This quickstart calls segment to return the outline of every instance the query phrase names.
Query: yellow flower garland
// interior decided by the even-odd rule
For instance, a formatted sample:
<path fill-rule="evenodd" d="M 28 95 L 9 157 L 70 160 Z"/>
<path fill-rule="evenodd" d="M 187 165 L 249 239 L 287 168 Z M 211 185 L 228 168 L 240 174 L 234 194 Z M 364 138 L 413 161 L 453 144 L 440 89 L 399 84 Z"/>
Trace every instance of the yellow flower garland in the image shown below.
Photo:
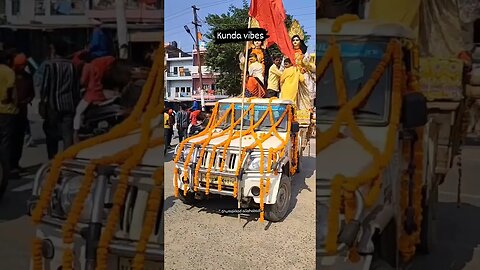
<path fill-rule="evenodd" d="M 261 158 L 265 155 L 262 143 L 273 135 L 280 139 L 282 143 L 279 147 L 275 149 L 271 148 L 267 157 L 267 173 L 271 172 L 272 159 L 278 157 L 278 151 L 282 155 L 288 142 L 288 137 L 290 133 L 290 125 L 287 126 L 287 139 L 283 139 L 279 134 L 276 128 L 288 114 L 290 124 L 293 119 L 291 105 L 287 106 L 287 110 L 282 114 L 277 122 L 273 123 L 274 119 L 272 113 L 271 102 L 273 98 L 269 99 L 269 105 L 266 110 L 256 123 L 253 122 L 254 110 L 253 102 L 240 118 L 234 121 L 234 108 L 232 104 L 225 114 L 215 123 L 212 117 L 209 123 L 207 132 L 191 137 L 180 143 L 177 154 L 174 160 L 177 163 L 187 142 L 191 141 L 192 139 L 207 135 L 207 137 L 190 145 L 190 150 L 184 164 L 184 172 L 187 170 L 195 145 L 201 145 L 201 150 L 194 173 L 194 191 L 197 191 L 199 172 L 207 145 L 209 144 L 211 140 L 228 134 L 227 139 L 223 142 L 213 146 L 212 153 L 209 162 L 205 179 L 206 185 L 205 193 L 209 194 L 209 187 L 211 171 L 213 167 L 218 148 L 223 147 L 222 161 L 220 165 L 220 171 L 223 171 L 226 157 L 226 149 L 232 140 L 244 136 L 251 135 L 255 139 L 254 143 L 240 150 L 238 162 L 235 175 L 238 176 L 243 162 L 248 151 L 258 146 L 260 149 Z M 264 168 L 264 158 L 261 159 L 260 178 L 260 221 L 264 221 L 264 196 L 267 195 L 270 185 L 270 179 L 267 177 L 265 185 Z M 259 138 L 255 132 L 255 130 L 269 115 L 272 125 L 267 134 Z M 232 129 L 248 114 L 250 114 L 250 125 L 247 130 L 235 131 Z M 213 135 L 213 130 L 221 123 L 226 120 L 229 114 L 231 115 L 231 123 L 230 127 L 217 134 Z M 174 168 L 174 180 L 175 196 L 178 196 L 178 169 Z M 293 158 L 296 158 L 298 154 L 296 150 L 297 144 L 295 139 L 292 144 L 293 152 Z M 233 197 L 238 196 L 238 184 L 234 183 Z M 187 192 L 188 185 L 185 180 L 186 173 L 184 173 L 184 192 Z M 221 190 L 221 177 L 218 177 L 218 190 Z M 218 103 L 214 110 L 215 116 L 218 112 Z M 292 173 L 296 172 L 296 165 L 291 168 Z M 247 102 L 251 102 L 250 98 Z"/>
<path fill-rule="evenodd" d="M 330 207 L 328 219 L 328 232 L 326 242 L 326 249 L 328 253 L 332 254 L 336 252 L 337 246 L 337 235 L 339 228 L 338 217 L 342 203 L 342 190 L 349 192 L 353 192 L 361 186 L 367 184 L 374 184 L 371 189 L 367 197 L 366 201 L 370 203 L 377 200 L 379 191 L 379 184 L 375 181 L 387 165 L 394 153 L 395 142 L 400 118 L 402 87 L 402 80 L 404 77 L 402 73 L 402 53 L 398 41 L 391 41 L 388 46 L 386 53 L 371 78 L 354 98 L 349 101 L 346 100 L 346 91 L 343 78 L 339 72 L 341 72 L 341 66 L 340 53 L 337 46 L 333 46 L 333 59 L 336 81 L 336 85 L 340 108 L 335 123 L 326 131 L 322 133 L 319 132 L 319 142 L 321 142 L 317 150 L 320 151 L 324 149 L 334 141 L 339 134 L 339 130 L 342 125 L 346 124 L 352 133 L 352 137 L 369 153 L 374 157 L 374 161 L 370 168 L 366 170 L 361 174 L 355 177 L 347 178 L 341 175 L 337 175 L 333 178 L 331 186 L 331 191 Z M 394 64 L 392 108 L 390 118 L 390 124 L 387 135 L 387 142 L 382 153 L 371 144 L 366 138 L 363 133 L 355 122 L 353 115 L 353 110 L 360 105 L 373 89 L 393 56 Z M 354 204 L 348 202 L 348 197 L 345 206 L 345 212 L 347 219 L 354 214 Z"/>
<path fill-rule="evenodd" d="M 151 120 L 161 113 L 161 98 L 163 79 L 162 57 L 163 53 L 159 53 L 155 59 L 154 65 L 144 86 L 141 96 L 129 118 L 114 128 L 108 133 L 82 142 L 68 149 L 55 157 L 49 174 L 44 186 L 38 203 L 32 214 L 32 218 L 35 224 L 38 224 L 41 220 L 44 210 L 48 205 L 58 178 L 60 175 L 60 170 L 63 160 L 74 158 L 80 151 L 98 144 L 125 136 L 130 132 L 139 127 L 138 121 L 142 113 L 147 110 L 143 125 L 140 146 L 150 146 L 148 136 L 144 136 L 146 132 L 145 127 L 149 128 Z M 89 188 L 93 182 L 93 173 L 96 166 L 124 160 L 131 152 L 136 159 L 131 159 L 127 160 L 126 167 L 134 167 L 141 159 L 145 150 L 143 147 L 143 150 L 137 150 L 127 149 L 109 157 L 93 161 L 87 166 L 86 171 L 85 180 L 76 197 L 70 213 L 64 226 L 64 243 L 73 242 L 73 235 L 74 227 L 82 210 L 84 202 L 89 193 Z M 35 238 L 33 246 L 33 269 L 42 269 L 41 246 L 41 239 Z M 73 258 L 73 251 L 68 247 L 65 252 L 64 257 L 64 269 L 71 269 Z M 99 260 L 98 268 L 102 269 L 106 269 L 106 261 Z M 163 137 L 154 141 L 153 145 L 158 145 L 163 144 Z M 120 183 L 116 193 L 120 193 L 125 187 Z M 119 214 L 114 212 L 108 218 L 116 221 L 115 217 Z M 113 235 L 108 228 L 105 231 L 108 236 Z M 116 200 L 113 207 L 118 206 L 119 200 Z M 124 177 L 128 179 L 125 175 L 129 171 L 125 170 Z M 156 76 L 159 71 L 161 76 Z M 161 52 L 164 48 L 160 47 Z M 102 254 L 101 249 L 98 253 Z"/>
<path fill-rule="evenodd" d="M 143 270 L 144 268 L 145 252 L 148 239 L 153 231 L 159 210 L 161 210 L 163 205 L 163 188 L 164 168 L 162 165 L 154 174 L 153 178 L 155 182 L 155 185 L 151 193 L 147 203 L 147 211 L 146 216 L 144 220 L 144 225 L 141 234 L 140 239 L 136 248 L 136 254 L 134 258 L 133 265 L 133 270 Z"/>

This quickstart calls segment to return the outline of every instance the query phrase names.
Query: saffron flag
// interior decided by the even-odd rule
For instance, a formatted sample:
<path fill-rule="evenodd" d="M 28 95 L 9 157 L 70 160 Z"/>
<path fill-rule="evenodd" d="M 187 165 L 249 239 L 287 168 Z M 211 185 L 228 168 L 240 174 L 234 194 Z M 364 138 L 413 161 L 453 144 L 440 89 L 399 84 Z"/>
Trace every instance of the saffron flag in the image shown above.
<path fill-rule="evenodd" d="M 275 43 L 279 48 L 281 52 L 285 55 L 294 63 L 295 61 L 293 45 L 292 44 L 285 24 L 286 16 L 285 10 L 283 6 L 282 0 L 251 0 L 251 3 L 249 11 L 249 16 L 255 18 L 258 22 L 260 27 L 266 30 L 269 36 L 266 46 L 268 47 Z"/>

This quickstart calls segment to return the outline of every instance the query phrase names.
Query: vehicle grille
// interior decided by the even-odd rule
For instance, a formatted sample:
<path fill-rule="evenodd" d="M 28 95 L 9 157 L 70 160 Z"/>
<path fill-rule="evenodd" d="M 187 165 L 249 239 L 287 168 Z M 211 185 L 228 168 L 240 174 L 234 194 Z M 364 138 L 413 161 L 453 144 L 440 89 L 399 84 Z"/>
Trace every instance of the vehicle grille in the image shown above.
<path fill-rule="evenodd" d="M 212 166 L 211 170 L 220 170 L 220 169 L 222 162 L 223 152 L 223 148 L 218 150 L 214 151 L 210 150 L 205 151 L 202 160 L 201 168 L 204 169 L 208 169 L 212 158 L 215 159 Z M 236 153 L 227 153 L 226 156 L 226 160 L 224 164 L 223 171 L 224 172 L 233 172 L 235 171 L 238 164 L 238 154 Z"/>
<path fill-rule="evenodd" d="M 149 191 L 154 181 L 150 179 L 142 179 L 144 183 L 139 183 L 139 185 L 129 185 L 125 199 L 124 207 L 120 219 L 119 229 L 116 234 L 116 238 L 136 241 L 140 239 L 141 232 L 143 228 L 143 222 L 147 208 L 147 203 L 149 195 Z M 149 239 L 149 243 L 163 245 L 163 203 L 159 208 L 159 212 L 157 216 L 156 224 L 152 233 Z"/>

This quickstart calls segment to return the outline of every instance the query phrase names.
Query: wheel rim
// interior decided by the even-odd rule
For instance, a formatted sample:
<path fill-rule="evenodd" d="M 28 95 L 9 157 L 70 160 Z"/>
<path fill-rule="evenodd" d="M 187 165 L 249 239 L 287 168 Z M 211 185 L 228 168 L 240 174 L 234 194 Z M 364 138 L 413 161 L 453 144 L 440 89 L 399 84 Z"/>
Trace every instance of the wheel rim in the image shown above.
<path fill-rule="evenodd" d="M 277 203 L 279 207 L 280 212 L 282 212 L 285 210 L 288 199 L 288 194 L 287 190 L 285 186 L 285 184 L 283 184 L 279 190 L 278 192 Z"/>

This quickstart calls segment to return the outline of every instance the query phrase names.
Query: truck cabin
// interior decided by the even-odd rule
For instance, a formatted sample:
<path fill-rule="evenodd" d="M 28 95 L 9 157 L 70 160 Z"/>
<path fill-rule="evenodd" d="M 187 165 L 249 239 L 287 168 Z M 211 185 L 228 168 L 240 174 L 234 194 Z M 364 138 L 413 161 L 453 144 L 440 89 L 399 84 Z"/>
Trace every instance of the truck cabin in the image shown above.
<path fill-rule="evenodd" d="M 257 125 L 254 129 L 255 132 L 264 133 L 268 133 L 271 127 L 280 120 L 276 128 L 277 132 L 282 133 L 287 132 L 288 124 L 288 114 L 281 119 L 283 114 L 287 109 L 287 105 L 294 105 L 291 101 L 276 99 L 278 100 L 272 100 L 270 104 L 269 104 L 268 99 L 253 99 L 247 102 L 247 98 L 243 105 L 244 114 L 243 123 L 243 130 L 248 130 L 253 125 Z M 233 103 L 234 108 L 234 115 L 235 121 L 239 120 L 242 114 L 242 98 L 231 98 L 219 101 L 218 108 L 218 113 L 216 117 L 217 122 L 226 114 Z M 231 123 L 231 115 L 229 112 L 229 116 L 224 119 L 216 128 L 220 130 L 224 130 L 230 127 Z M 262 117 L 268 109 L 269 105 L 272 108 L 271 116 L 273 116 L 273 124 L 269 113 L 262 121 Z M 237 131 L 241 129 L 240 120 L 234 128 Z M 246 113 L 253 103 L 253 113 Z M 293 107 L 292 109 L 292 115 L 293 113 Z"/>
<path fill-rule="evenodd" d="M 335 20 L 321 19 L 317 21 L 317 66 L 328 49 L 330 40 L 333 36 L 340 47 L 343 73 L 348 100 L 352 99 L 368 81 L 381 61 L 387 48 L 389 41 L 393 38 L 412 40 L 415 34 L 409 29 L 399 24 L 393 23 L 382 23 L 375 21 L 363 20 L 345 23 L 337 34 L 331 31 Z M 355 120 L 359 126 L 388 126 L 390 109 L 393 74 L 393 67 L 390 63 L 364 104 L 355 111 Z M 331 62 L 324 74 L 317 79 L 317 93 L 321 98 L 316 99 L 317 120 L 320 125 L 330 125 L 335 121 L 339 109 L 337 97 L 337 89 L 333 65 Z M 406 62 L 409 58 L 407 53 Z"/>

